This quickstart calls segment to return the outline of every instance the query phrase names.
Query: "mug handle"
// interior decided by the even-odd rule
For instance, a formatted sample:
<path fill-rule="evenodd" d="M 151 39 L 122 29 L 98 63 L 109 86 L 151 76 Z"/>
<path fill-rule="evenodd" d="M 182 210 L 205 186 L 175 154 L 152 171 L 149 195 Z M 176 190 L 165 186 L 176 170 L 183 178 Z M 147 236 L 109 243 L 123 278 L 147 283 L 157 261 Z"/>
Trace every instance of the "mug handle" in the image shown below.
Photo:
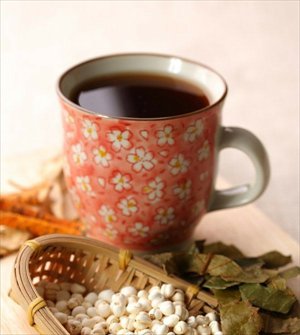
<path fill-rule="evenodd" d="M 258 138 L 250 132 L 244 129 L 236 127 L 221 127 L 220 132 L 218 151 L 229 147 L 238 149 L 245 153 L 250 159 L 255 167 L 256 175 L 256 181 L 252 184 L 247 184 L 223 190 L 218 190 L 214 189 L 212 193 L 210 204 L 208 211 L 212 211 L 220 209 L 235 207 L 247 204 L 254 201 L 256 199 L 263 193 L 268 183 L 270 176 L 270 167 L 268 157 L 265 148 Z"/>

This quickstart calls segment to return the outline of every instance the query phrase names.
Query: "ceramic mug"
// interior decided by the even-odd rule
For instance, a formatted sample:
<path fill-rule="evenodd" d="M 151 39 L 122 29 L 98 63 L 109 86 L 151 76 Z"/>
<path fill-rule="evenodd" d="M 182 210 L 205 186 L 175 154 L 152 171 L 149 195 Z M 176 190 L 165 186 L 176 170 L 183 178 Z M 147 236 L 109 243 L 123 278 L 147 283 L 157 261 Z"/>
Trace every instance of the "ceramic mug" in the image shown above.
<path fill-rule="evenodd" d="M 221 126 L 221 112 L 227 92 L 227 86 L 223 78 L 214 71 L 204 65 L 173 56 L 149 54 L 121 54 L 98 58 L 77 65 L 66 71 L 59 80 L 58 93 L 63 114 L 65 163 L 64 170 L 68 187 L 81 218 L 85 222 L 87 235 L 122 248 L 140 251 L 152 251 L 177 247 L 187 242 L 192 238 L 195 227 L 206 212 L 243 205 L 254 201 L 265 189 L 269 179 L 269 165 L 266 152 L 260 141 L 250 132 L 240 128 Z M 79 106 L 70 100 L 71 91 L 81 83 L 97 77 L 130 72 L 166 75 L 182 79 L 200 87 L 211 102 L 208 107 L 182 115 L 169 117 L 150 118 L 112 117 L 96 114 Z M 219 151 L 229 147 L 239 149 L 251 159 L 256 171 L 256 179 L 254 183 L 220 191 L 215 189 L 215 181 Z"/>

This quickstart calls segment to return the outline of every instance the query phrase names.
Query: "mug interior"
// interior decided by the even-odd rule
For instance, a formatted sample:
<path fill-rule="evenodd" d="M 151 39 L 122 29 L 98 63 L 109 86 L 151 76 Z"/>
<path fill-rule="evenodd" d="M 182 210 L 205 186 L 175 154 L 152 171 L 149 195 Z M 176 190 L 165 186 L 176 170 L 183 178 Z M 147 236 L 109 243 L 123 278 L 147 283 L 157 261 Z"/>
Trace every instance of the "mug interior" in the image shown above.
<path fill-rule="evenodd" d="M 204 110 L 220 102 L 226 96 L 227 88 L 225 80 L 213 70 L 204 65 L 173 56 L 149 54 L 121 54 L 93 59 L 77 65 L 66 71 L 60 78 L 58 84 L 58 93 L 63 100 L 67 100 L 68 103 L 85 112 L 95 114 L 95 113 L 79 106 L 70 100 L 73 91 L 81 84 L 96 78 L 119 74 L 133 73 L 154 74 L 172 77 L 180 79 L 190 83 L 194 86 L 199 87 L 209 99 L 209 106 L 203 109 Z"/>

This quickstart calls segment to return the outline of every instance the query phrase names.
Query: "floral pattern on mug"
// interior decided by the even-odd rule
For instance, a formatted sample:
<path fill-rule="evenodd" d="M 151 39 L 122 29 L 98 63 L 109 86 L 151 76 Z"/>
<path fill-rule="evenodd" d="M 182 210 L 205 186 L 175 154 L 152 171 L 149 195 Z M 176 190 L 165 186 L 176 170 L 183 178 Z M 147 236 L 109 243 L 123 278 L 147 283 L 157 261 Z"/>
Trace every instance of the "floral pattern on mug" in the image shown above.
<path fill-rule="evenodd" d="M 131 150 L 129 155 L 127 157 L 128 162 L 132 164 L 132 169 L 136 172 L 140 172 L 143 170 L 151 170 L 154 168 L 156 161 L 154 157 L 152 152 L 146 152 L 144 148 L 143 147 L 139 147 Z"/>
<path fill-rule="evenodd" d="M 184 135 L 184 139 L 189 142 L 193 142 L 202 134 L 204 126 L 201 120 L 197 120 L 188 126 L 188 127 Z"/>
<path fill-rule="evenodd" d="M 165 184 L 164 183 L 160 177 L 156 177 L 155 179 L 151 180 L 148 184 L 148 185 L 143 188 L 143 193 L 147 194 L 149 200 L 157 200 L 162 198 L 164 193 L 163 189 Z"/>
<path fill-rule="evenodd" d="M 117 207 L 121 210 L 123 215 L 127 216 L 131 216 L 132 214 L 137 212 L 138 210 L 137 201 L 131 196 L 126 197 L 128 198 L 122 198 L 118 204 Z"/>
<path fill-rule="evenodd" d="M 102 205 L 100 209 L 99 208 L 99 213 L 103 218 L 106 223 L 111 223 L 116 221 L 117 219 L 115 213 L 115 211 L 109 207 L 105 205 Z"/>
<path fill-rule="evenodd" d="M 84 120 L 83 121 L 83 126 L 82 131 L 85 138 L 94 140 L 98 139 L 97 127 L 96 124 L 91 121 L 87 119 L 86 119 Z"/>
<path fill-rule="evenodd" d="M 171 224 L 175 217 L 174 210 L 175 209 L 171 207 L 166 209 L 164 208 L 158 208 L 157 210 L 157 214 L 155 217 L 155 221 L 162 225 L 164 225 Z"/>
<path fill-rule="evenodd" d="M 79 143 L 72 146 L 73 155 L 73 159 L 74 163 L 80 165 L 84 163 L 87 159 L 87 156 L 85 152 L 84 152 L 80 143 Z"/>
<path fill-rule="evenodd" d="M 116 191 L 121 192 L 124 190 L 128 190 L 132 187 L 131 182 L 132 178 L 131 178 L 130 174 L 122 174 L 119 172 L 117 172 L 111 179 L 111 183 L 114 184 L 114 187 Z"/>
<path fill-rule="evenodd" d="M 212 168 L 215 156 L 212 151 L 215 145 L 217 124 L 218 118 L 216 114 L 196 114 L 188 117 L 158 121 L 135 121 L 104 118 L 79 112 L 73 107 L 65 106 L 64 116 L 66 159 L 65 165 L 66 181 L 74 202 L 86 224 L 87 235 L 121 247 L 144 250 L 157 248 L 160 244 L 179 243 L 189 238 L 200 217 L 205 213 L 213 179 Z M 66 135 L 72 133 L 71 137 Z"/>
<path fill-rule="evenodd" d="M 173 127 L 170 125 L 166 125 L 162 130 L 158 130 L 157 133 L 157 139 L 158 137 L 157 144 L 160 146 L 162 146 L 166 144 L 169 145 L 174 145 L 175 141 L 173 135 Z"/>
<path fill-rule="evenodd" d="M 169 164 L 170 168 L 170 172 L 172 175 L 176 175 L 180 173 L 185 173 L 188 171 L 189 165 L 189 161 L 185 160 L 183 154 L 178 154 L 170 160 Z"/>
<path fill-rule="evenodd" d="M 127 130 L 123 131 L 119 130 L 112 130 L 108 135 L 108 141 L 112 143 L 112 147 L 115 151 L 119 151 L 123 148 L 124 149 L 128 149 L 132 146 L 129 140 L 130 136 L 131 136 L 130 132 Z"/>
<path fill-rule="evenodd" d="M 149 227 L 144 225 L 143 223 L 139 222 L 138 222 L 134 224 L 134 227 L 129 228 L 129 232 L 134 236 L 146 237 L 148 235 L 149 231 Z"/>
<path fill-rule="evenodd" d="M 99 148 L 93 150 L 94 158 L 94 162 L 95 160 L 96 164 L 100 164 L 104 167 L 108 167 L 109 166 L 109 162 L 112 158 L 112 156 L 111 154 L 107 152 L 106 148 L 104 146 L 100 146 Z"/>

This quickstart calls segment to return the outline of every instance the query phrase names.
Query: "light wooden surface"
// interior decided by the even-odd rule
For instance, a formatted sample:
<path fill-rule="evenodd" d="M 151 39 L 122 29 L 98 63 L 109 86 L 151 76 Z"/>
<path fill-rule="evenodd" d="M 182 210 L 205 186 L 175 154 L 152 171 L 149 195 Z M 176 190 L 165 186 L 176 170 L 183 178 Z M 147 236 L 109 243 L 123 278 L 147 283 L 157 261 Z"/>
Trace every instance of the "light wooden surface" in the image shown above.
<path fill-rule="evenodd" d="M 289 235 L 280 229 L 278 225 L 273 222 L 253 205 L 249 205 L 239 208 L 219 211 L 207 214 L 199 225 L 195 233 L 195 238 L 201 239 L 205 239 L 210 242 L 217 241 L 221 241 L 225 243 L 233 243 L 249 256 L 254 256 L 275 249 L 292 256 L 295 264 L 300 264 L 300 248 L 296 241 L 292 239 Z M 28 325 L 25 312 L 13 301 L 8 296 L 10 285 L 10 276 L 13 266 L 15 254 L 5 258 L 0 261 L 1 282 L 1 334 L 36 334 L 36 331 Z M 7 160 L 5 165 L 2 168 L 6 179 L 10 179 L 13 177 L 19 183 L 23 177 L 29 182 L 37 177 L 42 156 L 45 157 L 45 152 L 43 155 L 39 155 L 30 161 L 19 159 L 17 165 L 15 160 Z M 299 300 L 300 298 L 300 290 L 299 279 L 289 281 Z"/>

